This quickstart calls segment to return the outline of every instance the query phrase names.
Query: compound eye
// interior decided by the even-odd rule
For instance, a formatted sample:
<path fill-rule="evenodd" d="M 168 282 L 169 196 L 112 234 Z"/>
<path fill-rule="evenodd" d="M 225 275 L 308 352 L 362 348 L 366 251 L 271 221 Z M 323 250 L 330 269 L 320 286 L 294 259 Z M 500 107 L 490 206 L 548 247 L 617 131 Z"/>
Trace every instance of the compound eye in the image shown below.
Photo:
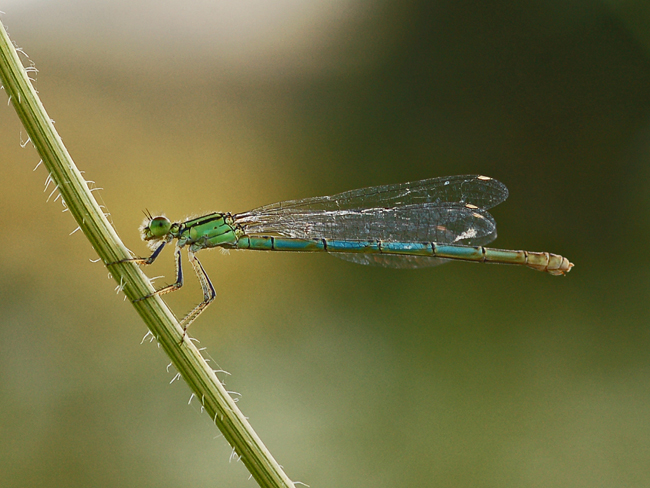
<path fill-rule="evenodd" d="M 157 238 L 166 236 L 169 232 L 171 228 L 171 224 L 170 220 L 165 217 L 154 217 L 149 223 L 148 228 L 150 233 L 153 238 Z"/>

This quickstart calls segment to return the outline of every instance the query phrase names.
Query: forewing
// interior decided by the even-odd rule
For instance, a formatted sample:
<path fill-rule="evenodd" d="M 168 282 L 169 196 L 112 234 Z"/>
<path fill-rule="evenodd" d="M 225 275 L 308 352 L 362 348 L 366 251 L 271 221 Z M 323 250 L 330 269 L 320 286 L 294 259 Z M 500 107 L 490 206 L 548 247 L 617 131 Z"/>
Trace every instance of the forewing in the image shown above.
<path fill-rule="evenodd" d="M 461 175 L 445 177 L 433 178 L 411 182 L 358 189 L 329 196 L 316 197 L 280 202 L 264 206 L 238 215 L 241 220 L 258 215 L 270 215 L 304 212 L 306 209 L 328 211 L 382 207 L 386 208 L 414 204 L 468 203 L 483 209 L 488 209 L 504 201 L 508 196 L 508 191 L 504 184 L 495 179 L 479 175 Z"/>

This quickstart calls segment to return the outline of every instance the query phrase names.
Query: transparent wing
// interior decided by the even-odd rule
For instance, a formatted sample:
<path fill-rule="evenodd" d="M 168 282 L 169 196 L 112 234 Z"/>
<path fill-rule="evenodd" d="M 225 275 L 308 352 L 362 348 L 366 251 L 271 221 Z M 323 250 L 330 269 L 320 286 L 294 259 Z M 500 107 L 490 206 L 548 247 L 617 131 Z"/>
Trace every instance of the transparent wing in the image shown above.
<path fill-rule="evenodd" d="M 308 239 L 315 238 L 350 240 L 382 240 L 396 242 L 416 242 L 429 241 L 470 245 L 483 245 L 496 239 L 496 224 L 492 216 L 485 210 L 505 200 L 509 194 L 506 187 L 496 180 L 484 176 L 467 175 L 424 180 L 415 182 L 354 190 L 331 196 L 281 202 L 265 206 L 234 216 L 236 224 L 241 225 L 247 235 L 275 234 L 287 237 Z M 358 263 L 400 268 L 413 268 L 438 265 L 446 261 L 437 258 L 372 254 L 358 254 L 332 253 L 337 257 Z"/>
<path fill-rule="evenodd" d="M 432 241 L 442 243 L 460 243 L 470 245 L 482 245 L 496 239 L 496 224 L 492 216 L 485 210 L 456 203 L 439 205 L 427 203 L 425 204 L 414 204 L 391 208 L 375 208 L 352 210 L 327 211 L 302 209 L 302 211 L 278 214 L 272 216 L 260 215 L 254 220 L 241 218 L 237 215 L 234 222 L 241 225 L 247 235 L 266 235 L 271 234 L 303 239 L 380 240 L 395 242 L 415 242 Z"/>
<path fill-rule="evenodd" d="M 436 266 L 447 262 L 450 260 L 438 258 L 422 256 L 407 256 L 393 255 L 371 254 L 337 253 L 331 255 L 350 262 L 358 264 L 374 266 L 385 267 L 400 269 L 413 269 Z"/>
<path fill-rule="evenodd" d="M 468 203 L 484 209 L 489 209 L 504 201 L 508 196 L 508 191 L 505 185 L 497 180 L 482 175 L 462 175 L 427 179 L 413 182 L 365 188 L 343 192 L 335 195 L 292 200 L 266 205 L 237 216 L 242 219 L 304 211 L 304 209 L 328 211 L 380 207 L 390 207 L 413 204 Z"/>

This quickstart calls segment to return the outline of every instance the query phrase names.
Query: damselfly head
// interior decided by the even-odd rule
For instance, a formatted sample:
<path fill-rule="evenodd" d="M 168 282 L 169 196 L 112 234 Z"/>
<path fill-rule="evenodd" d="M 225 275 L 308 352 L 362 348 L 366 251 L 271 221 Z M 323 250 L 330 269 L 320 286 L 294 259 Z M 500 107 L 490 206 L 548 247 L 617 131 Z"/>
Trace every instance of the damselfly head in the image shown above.
<path fill-rule="evenodd" d="M 144 221 L 140 230 L 141 232 L 142 239 L 146 241 L 164 239 L 169 233 L 172 226 L 170 220 L 163 216 L 153 217 L 149 217 Z"/>

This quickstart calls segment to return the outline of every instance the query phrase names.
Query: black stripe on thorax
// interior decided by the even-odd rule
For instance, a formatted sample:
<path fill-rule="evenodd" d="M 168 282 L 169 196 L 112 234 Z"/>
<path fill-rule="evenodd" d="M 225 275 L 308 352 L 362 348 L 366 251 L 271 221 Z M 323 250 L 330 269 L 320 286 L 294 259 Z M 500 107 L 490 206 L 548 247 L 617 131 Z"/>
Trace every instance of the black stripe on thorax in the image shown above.
<path fill-rule="evenodd" d="M 219 213 L 215 213 L 201 220 L 197 221 L 196 221 L 191 225 L 204 225 L 217 220 L 225 220 L 225 214 Z"/>

